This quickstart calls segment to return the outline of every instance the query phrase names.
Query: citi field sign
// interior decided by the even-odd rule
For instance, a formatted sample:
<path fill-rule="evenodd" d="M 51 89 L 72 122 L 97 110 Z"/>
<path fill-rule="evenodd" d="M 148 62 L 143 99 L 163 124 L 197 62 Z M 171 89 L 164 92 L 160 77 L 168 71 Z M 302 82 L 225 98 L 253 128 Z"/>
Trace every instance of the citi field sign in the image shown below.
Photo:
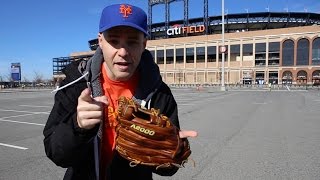
<path fill-rule="evenodd" d="M 203 25 L 193 26 L 189 26 L 183 27 L 180 25 L 173 25 L 171 29 L 170 27 L 167 31 L 167 35 L 171 36 L 175 35 L 186 34 L 192 34 L 202 32 L 206 31 L 205 30 L 205 26 Z"/>

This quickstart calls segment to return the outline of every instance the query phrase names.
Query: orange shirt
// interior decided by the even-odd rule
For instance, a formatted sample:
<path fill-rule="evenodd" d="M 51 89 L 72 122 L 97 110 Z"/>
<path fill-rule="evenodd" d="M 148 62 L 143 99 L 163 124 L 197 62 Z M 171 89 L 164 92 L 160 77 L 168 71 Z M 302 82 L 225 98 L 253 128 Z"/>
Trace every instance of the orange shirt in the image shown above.
<path fill-rule="evenodd" d="M 105 110 L 105 118 L 103 134 L 103 151 L 102 160 L 108 164 L 112 158 L 115 145 L 116 131 L 115 133 L 116 119 L 116 115 L 115 111 L 118 106 L 118 102 L 117 101 L 120 96 L 125 96 L 129 98 L 132 98 L 134 94 L 134 90 L 136 89 L 138 77 L 138 74 L 136 73 L 127 81 L 114 81 L 110 79 L 107 75 L 106 67 L 105 63 L 102 63 L 102 74 L 101 81 L 104 95 L 108 98 L 109 106 Z"/>

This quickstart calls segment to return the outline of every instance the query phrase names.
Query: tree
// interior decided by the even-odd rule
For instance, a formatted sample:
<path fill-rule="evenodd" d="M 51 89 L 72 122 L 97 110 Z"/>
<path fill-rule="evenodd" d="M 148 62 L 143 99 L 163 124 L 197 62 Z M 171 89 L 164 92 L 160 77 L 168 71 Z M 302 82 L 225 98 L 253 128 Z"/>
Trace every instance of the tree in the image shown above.
<path fill-rule="evenodd" d="M 12 88 L 14 85 L 13 79 L 12 78 L 10 70 L 9 73 L 4 76 L 5 80 L 5 81 L 10 82 L 9 84 L 9 88 L 10 86 Z"/>
<path fill-rule="evenodd" d="M 37 84 L 42 83 L 43 83 L 43 74 L 40 73 L 36 71 L 34 71 L 34 75 L 33 82 Z"/>
<path fill-rule="evenodd" d="M 23 78 L 23 82 L 29 82 L 29 80 L 25 75 Z"/>
<path fill-rule="evenodd" d="M 5 76 L 6 81 L 11 82 L 13 81 L 11 74 L 12 73 L 9 73 L 6 75 Z"/>

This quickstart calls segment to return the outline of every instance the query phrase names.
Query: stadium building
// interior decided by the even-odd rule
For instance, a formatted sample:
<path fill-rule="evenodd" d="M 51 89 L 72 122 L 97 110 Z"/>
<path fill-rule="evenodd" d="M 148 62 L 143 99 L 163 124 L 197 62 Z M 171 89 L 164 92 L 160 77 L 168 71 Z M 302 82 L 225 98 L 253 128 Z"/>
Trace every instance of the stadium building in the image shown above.
<path fill-rule="evenodd" d="M 188 0 L 184 0 L 184 20 L 169 21 L 169 5 L 174 1 L 154 0 L 149 0 L 148 18 L 148 26 L 150 38 L 147 44 L 147 48 L 153 55 L 155 61 L 159 66 L 163 80 L 168 84 L 181 85 L 193 85 L 198 84 L 217 85 L 221 84 L 222 72 L 224 72 L 224 82 L 227 84 L 264 84 L 268 83 L 277 84 L 310 85 L 318 85 L 320 82 L 320 14 L 305 12 L 272 12 L 229 14 L 225 15 L 225 29 L 224 42 L 222 39 L 222 16 L 208 16 L 208 1 L 204 0 L 204 17 L 188 19 Z M 94 51 L 97 47 L 97 39 L 89 40 L 89 46 L 90 50 L 86 52 L 74 52 L 68 57 L 53 58 L 53 74 L 58 83 L 63 77 L 61 70 L 72 61 L 83 59 L 89 59 L 94 53 Z M 152 23 L 152 7 L 159 4 L 165 4 L 165 9 L 166 21 L 161 23 Z M 222 71 L 222 54 L 220 50 L 226 46 L 224 69 Z"/>

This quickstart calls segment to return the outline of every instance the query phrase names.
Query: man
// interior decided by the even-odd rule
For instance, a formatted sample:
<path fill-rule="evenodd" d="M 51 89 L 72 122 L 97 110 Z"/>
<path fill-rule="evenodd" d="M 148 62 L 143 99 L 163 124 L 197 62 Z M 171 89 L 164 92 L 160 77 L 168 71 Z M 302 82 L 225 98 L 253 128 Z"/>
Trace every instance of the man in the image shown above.
<path fill-rule="evenodd" d="M 165 176 L 171 176 L 176 172 L 177 168 L 162 169 L 158 170 L 150 167 L 139 165 L 131 168 L 128 161 L 124 159 L 114 150 L 115 144 L 115 121 L 114 114 L 119 96 L 125 96 L 134 99 L 149 108 L 153 107 L 160 109 L 160 112 L 168 116 L 174 125 L 179 127 L 177 104 L 168 86 L 162 82 L 158 66 L 154 63 L 152 55 L 145 49 L 147 41 L 147 15 L 141 8 L 126 4 L 116 4 L 107 7 L 103 10 L 100 21 L 98 37 L 99 47 L 92 58 L 88 61 L 76 61 L 67 66 L 63 71 L 66 76 L 55 96 L 55 102 L 43 132 L 46 155 L 57 165 L 68 169 L 63 179 L 78 179 L 116 179 L 152 179 L 152 172 Z M 194 137 L 198 134 L 194 131 L 180 131 L 180 138 Z M 100 136 L 105 138 L 100 142 Z M 105 125 L 100 126 L 101 122 Z"/>

